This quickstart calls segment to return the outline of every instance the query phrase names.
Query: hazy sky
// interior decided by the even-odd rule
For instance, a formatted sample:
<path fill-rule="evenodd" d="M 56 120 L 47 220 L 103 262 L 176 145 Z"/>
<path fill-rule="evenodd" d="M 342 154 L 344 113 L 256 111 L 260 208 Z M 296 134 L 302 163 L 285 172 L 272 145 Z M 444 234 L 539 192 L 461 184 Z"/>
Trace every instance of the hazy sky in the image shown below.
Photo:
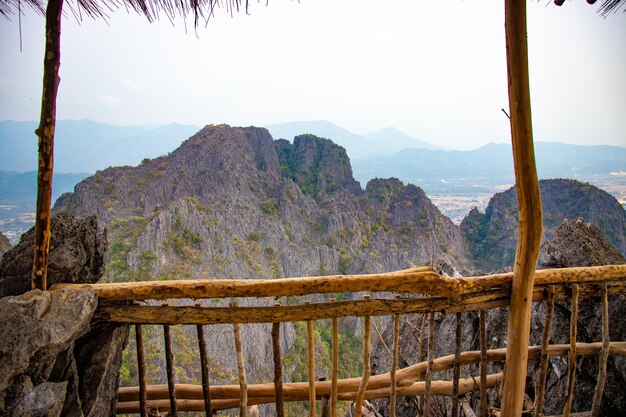
<path fill-rule="evenodd" d="M 508 109 L 506 75 L 503 2 L 487 0 L 385 0 L 270 0 L 270 4 L 251 2 L 250 15 L 229 16 L 223 11 L 194 34 L 192 23 L 177 19 L 174 27 L 166 17 L 153 24 L 122 9 L 110 14 L 109 22 L 86 19 L 79 25 L 71 14 L 63 21 L 62 36 L 61 82 L 58 99 L 58 119 L 86 119 L 119 124 L 164 124 L 172 122 L 200 125 L 223 122 L 233 125 L 264 125 L 299 120 L 328 120 L 357 133 L 367 133 L 392 125 L 414 137 L 450 148 L 463 149 L 509 140 L 509 123 L 500 108 Z M 626 13 L 620 12 L 602 20 L 583 0 L 566 2 L 562 8 L 544 0 L 529 3 L 529 39 L 533 119 L 536 139 L 583 144 L 612 144 L 626 146 Z M 0 20 L 0 120 L 38 120 L 42 78 L 43 18 L 29 11 L 22 19 L 23 53 L 19 49 L 18 20 Z"/>

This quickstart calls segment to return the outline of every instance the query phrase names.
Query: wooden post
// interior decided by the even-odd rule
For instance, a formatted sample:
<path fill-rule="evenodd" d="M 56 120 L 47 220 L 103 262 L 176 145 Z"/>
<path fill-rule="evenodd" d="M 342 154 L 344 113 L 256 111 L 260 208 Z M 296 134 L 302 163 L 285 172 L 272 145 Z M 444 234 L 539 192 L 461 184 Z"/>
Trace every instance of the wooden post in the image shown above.
<path fill-rule="evenodd" d="M 562 417 L 569 417 L 571 411 L 576 375 L 576 350 L 577 328 L 578 303 L 579 289 L 578 284 L 572 284 L 572 290 L 571 307 L 572 309 L 570 323 L 570 349 L 568 357 L 568 389 Z"/>
<path fill-rule="evenodd" d="M 506 373 L 503 392 L 502 417 L 517 417 L 522 414 L 527 366 L 527 351 L 530 329 L 530 314 L 534 276 L 542 234 L 542 208 L 534 154 L 531 114 L 529 80 L 526 17 L 526 1 L 505 0 L 505 19 L 510 120 L 512 135 L 512 144 L 519 212 L 519 232 L 513 278 L 511 301 L 509 311 L 506 364 Z"/>
<path fill-rule="evenodd" d="M 147 409 L 146 405 L 147 401 L 146 382 L 146 375 L 144 353 L 142 334 L 142 326 L 136 323 L 135 328 L 136 344 L 137 354 L 139 389 L 139 411 L 141 417 L 147 417 Z"/>
<path fill-rule="evenodd" d="M 240 399 L 239 403 L 240 409 L 239 413 L 240 417 L 248 417 L 247 400 L 247 384 L 244 360 L 242 343 L 240 326 L 239 323 L 233 323 L 233 328 L 235 340 L 235 347 L 236 351 L 240 391 Z M 230 303 L 231 307 L 236 307 L 237 303 Z"/>
<path fill-rule="evenodd" d="M 321 410 L 321 417 L 330 417 L 330 405 L 329 396 L 327 395 L 323 395 L 322 397 Z M 328 379 L 325 377 L 320 377 L 318 380 L 321 382 L 325 381 Z"/>
<path fill-rule="evenodd" d="M 392 360 L 392 363 L 390 373 L 390 417 L 396 417 L 397 388 L 396 373 L 398 366 L 399 337 L 400 319 L 399 314 L 394 314 L 393 319 L 394 324 Z"/>
<path fill-rule="evenodd" d="M 337 417 L 337 410 L 338 388 L 338 352 L 339 348 L 338 343 L 339 343 L 338 330 L 338 318 L 334 317 L 332 320 L 332 355 L 331 390 L 331 417 Z M 333 297 L 330 301 L 333 302 L 337 302 Z"/>
<path fill-rule="evenodd" d="M 172 417 L 177 417 L 178 410 L 177 406 L 175 386 L 175 377 L 173 361 L 173 354 L 171 337 L 169 325 L 163 325 L 165 345 L 167 379 L 169 396 L 170 406 L 170 410 L 169 415 Z"/>
<path fill-rule="evenodd" d="M 419 362 L 424 362 L 427 356 L 426 350 L 424 347 L 426 343 L 425 334 L 424 330 L 426 321 L 426 314 L 424 311 L 421 315 L 420 332 L 420 341 Z M 424 404 L 425 400 L 424 396 L 418 396 L 418 410 L 424 410 Z"/>
<path fill-rule="evenodd" d="M 312 417 L 316 417 L 316 403 L 315 380 L 316 382 L 315 373 L 315 367 L 314 344 L 314 339 L 313 320 L 306 320 L 307 330 L 308 356 L 308 370 L 309 392 L 309 403 L 310 407 L 309 416 Z M 309 304 L 309 302 L 305 300 L 304 304 Z"/>
<path fill-rule="evenodd" d="M 487 375 L 487 350 L 485 316 L 485 310 L 480 310 L 479 326 L 480 336 L 480 412 L 480 417 L 489 417 L 489 408 L 486 383 Z"/>
<path fill-rule="evenodd" d="M 547 379 L 547 372 L 549 361 L 548 349 L 551 330 L 554 307 L 554 287 L 548 287 L 547 294 L 546 309 L 546 317 L 542 337 L 541 352 L 540 369 L 539 378 L 535 394 L 535 410 L 537 415 L 541 415 L 543 412 L 543 408 L 545 400 L 545 390 Z"/>
<path fill-rule="evenodd" d="M 608 302 L 607 288 L 606 283 L 604 283 L 601 290 L 602 320 L 602 349 L 599 358 L 599 367 L 597 383 L 594 394 L 591 412 L 591 417 L 598 417 L 600 412 L 602 398 L 607 372 L 607 362 L 610 342 L 609 327 Z"/>
<path fill-rule="evenodd" d="M 60 37 L 63 0 L 48 0 L 46 14 L 46 41 L 44 57 L 44 71 L 40 123 L 35 132 L 38 137 L 39 148 L 38 161 L 38 178 L 35 227 L 35 241 L 32 282 L 32 288 L 47 290 L 47 271 L 48 257 L 51 233 L 50 226 L 53 166 L 54 162 L 53 153 L 56 118 L 56 98 L 60 79 L 58 74 L 60 63 Z"/>
<path fill-rule="evenodd" d="M 202 381 L 203 396 L 205 407 L 205 413 L 206 417 L 212 417 L 212 411 L 210 389 L 210 383 L 208 359 L 204 329 L 204 325 L 197 325 L 197 334 L 199 347 L 201 367 Z"/>
<path fill-rule="evenodd" d="M 276 417 L 284 417 L 283 389 L 282 374 L 282 362 L 280 346 L 280 323 L 272 323 L 272 344 L 274 368 L 274 381 L 275 397 Z"/>
<path fill-rule="evenodd" d="M 428 348 L 428 359 L 426 376 L 425 381 L 425 393 L 424 395 L 425 399 L 423 409 L 423 416 L 428 417 L 430 412 L 431 389 L 432 381 L 432 374 L 434 355 L 434 332 L 435 334 L 434 325 L 434 312 L 429 312 L 429 325 Z"/>
<path fill-rule="evenodd" d="M 370 324 L 371 320 L 371 316 L 364 316 L 363 354 L 363 375 L 360 382 L 355 403 L 355 417 L 361 417 L 362 415 L 363 402 L 365 398 L 365 390 L 366 392 L 370 374 L 370 352 L 371 330 Z M 368 299 L 368 294 L 363 298 Z"/>
<path fill-rule="evenodd" d="M 461 347 L 462 313 L 457 311 L 456 315 L 455 348 L 454 368 L 453 375 L 453 387 L 452 410 L 452 417 L 459 417 L 459 390 L 460 368 Z"/>

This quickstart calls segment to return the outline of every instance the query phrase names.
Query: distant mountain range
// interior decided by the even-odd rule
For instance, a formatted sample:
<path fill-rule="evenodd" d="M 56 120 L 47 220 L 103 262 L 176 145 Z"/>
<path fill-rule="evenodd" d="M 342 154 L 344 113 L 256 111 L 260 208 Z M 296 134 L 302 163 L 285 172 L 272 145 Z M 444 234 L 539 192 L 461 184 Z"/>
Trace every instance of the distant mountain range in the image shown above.
<path fill-rule="evenodd" d="M 443 148 L 411 137 L 395 128 L 390 127 L 365 135 L 358 135 L 327 121 L 298 121 L 266 126 L 274 139 L 285 139 L 292 141 L 294 137 L 303 134 L 311 134 L 321 137 L 330 139 L 335 143 L 345 148 L 351 160 L 364 159 L 382 156 L 388 156 L 405 149 L 418 149 L 443 150 Z"/>
<path fill-rule="evenodd" d="M 146 126 L 123 126 L 107 124 L 86 120 L 61 120 L 57 122 L 55 141 L 55 173 L 92 173 L 110 166 L 137 165 L 145 158 L 153 158 L 173 151 L 186 139 L 200 129 L 195 126 L 172 124 L 158 127 Z M 26 172 L 37 170 L 37 138 L 34 132 L 38 125 L 36 121 L 2 121 L 0 125 L 0 169 L 4 171 Z"/>

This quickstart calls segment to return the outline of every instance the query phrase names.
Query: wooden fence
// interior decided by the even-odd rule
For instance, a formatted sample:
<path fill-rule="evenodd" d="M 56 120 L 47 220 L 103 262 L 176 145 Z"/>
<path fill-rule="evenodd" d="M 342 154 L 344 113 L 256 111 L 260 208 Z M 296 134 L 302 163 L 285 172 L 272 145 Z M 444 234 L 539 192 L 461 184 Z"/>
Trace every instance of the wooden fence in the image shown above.
<path fill-rule="evenodd" d="M 487 349 L 484 311 L 509 305 L 511 295 L 512 273 L 466 278 L 443 277 L 426 266 L 383 274 L 299 278 L 268 280 L 219 280 L 167 281 L 113 284 L 56 284 L 52 289 L 68 286 L 90 288 L 99 294 L 99 307 L 93 320 L 135 324 L 139 386 L 119 388 L 117 414 L 139 413 L 145 417 L 152 406 L 176 416 L 179 411 L 204 411 L 208 417 L 216 410 L 238 408 L 241 416 L 249 416 L 249 407 L 258 404 L 275 403 L 275 416 L 284 416 L 284 403 L 288 401 L 309 401 L 310 416 L 316 415 L 315 402 L 322 400 L 322 416 L 337 416 L 337 401 L 354 401 L 355 416 L 361 416 L 368 399 L 390 398 L 390 415 L 395 416 L 397 398 L 403 396 L 422 396 L 421 415 L 429 415 L 434 395 L 452 397 L 452 415 L 458 416 L 460 408 L 468 415 L 474 415 L 468 404 L 461 400 L 466 393 L 479 391 L 481 416 L 497 415 L 497 410 L 489 408 L 487 388 L 503 384 L 504 373 L 487 374 L 487 362 L 505 362 L 506 348 Z M 540 358 L 540 369 L 534 402 L 527 411 L 534 415 L 542 415 L 549 357 L 568 356 L 568 384 L 563 416 L 571 415 L 577 356 L 594 355 L 599 356 L 599 369 L 592 409 L 584 415 L 598 416 L 606 377 L 606 363 L 609 354 L 626 355 L 626 341 L 611 341 L 609 337 L 608 295 L 626 293 L 626 265 L 536 270 L 532 302 L 545 302 L 547 306 L 541 345 L 528 347 L 528 358 Z M 235 340 L 239 385 L 210 385 L 204 325 L 232 323 Z M 274 381 L 262 384 L 247 384 L 241 340 L 241 326 L 250 323 L 272 323 L 272 337 Z M 235 301 L 227 307 L 205 307 L 198 301 L 195 306 L 149 305 L 141 302 L 149 300 L 261 297 L 304 296 L 314 294 L 365 292 L 372 292 L 361 299 L 260 307 L 239 307 Z M 308 340 L 308 382 L 284 383 L 282 374 L 283 362 L 280 347 L 280 322 L 306 321 Z M 174 365 L 170 325 L 196 325 L 202 377 L 202 385 L 175 384 Z M 363 375 L 338 380 L 338 318 L 362 316 L 363 324 Z M 427 357 L 425 361 L 398 370 L 399 329 L 400 316 L 410 313 L 422 313 L 428 324 Z M 163 325 L 168 385 L 147 385 L 142 333 L 143 324 Z M 394 319 L 391 372 L 370 376 L 371 317 L 389 315 Z M 317 381 L 314 369 L 313 320 L 332 320 L 332 369 L 330 381 Z M 591 343 L 577 343 L 577 317 L 579 299 L 596 297 L 602 305 L 602 340 Z M 434 358 L 435 312 L 456 314 L 455 351 L 453 355 Z M 555 300 L 571 300 L 570 344 L 549 345 Z M 461 351 L 461 315 L 462 311 L 480 311 L 480 351 Z M 461 378 L 461 366 L 479 364 L 480 377 Z M 453 370 L 453 379 L 448 381 L 433 380 L 433 373 Z M 396 293 L 392 298 L 375 298 L 373 293 Z M 421 294 L 419 298 L 409 298 L 406 294 Z"/>

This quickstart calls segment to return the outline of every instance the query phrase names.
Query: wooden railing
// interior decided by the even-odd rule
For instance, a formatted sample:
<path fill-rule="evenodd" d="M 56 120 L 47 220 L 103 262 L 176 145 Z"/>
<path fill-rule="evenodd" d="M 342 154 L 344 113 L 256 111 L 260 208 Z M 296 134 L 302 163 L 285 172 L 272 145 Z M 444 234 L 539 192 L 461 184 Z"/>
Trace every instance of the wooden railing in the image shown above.
<path fill-rule="evenodd" d="M 146 416 L 150 406 L 175 416 L 178 411 L 204 411 L 208 417 L 217 409 L 239 408 L 241 416 L 248 416 L 248 407 L 258 404 L 275 403 L 277 416 L 284 416 L 284 401 L 310 401 L 310 415 L 315 415 L 315 401 L 324 399 L 323 415 L 336 416 L 338 401 L 354 401 L 355 415 L 360 416 L 367 399 L 390 398 L 390 415 L 395 416 L 395 404 L 397 396 L 422 396 L 421 415 L 429 415 L 433 396 L 452 396 L 452 415 L 458 415 L 461 406 L 469 416 L 468 405 L 458 400 L 466 393 L 480 391 L 480 416 L 490 416 L 487 389 L 503 383 L 503 373 L 487 374 L 487 362 L 505 362 L 506 348 L 488 349 L 486 342 L 485 310 L 509 305 L 512 273 L 478 277 L 452 278 L 441 276 L 428 268 L 421 267 L 383 274 L 299 278 L 268 280 L 222 280 L 166 281 L 117 284 L 56 284 L 52 289 L 68 286 L 90 288 L 98 293 L 100 305 L 93 320 L 135 324 L 136 334 L 139 386 L 119 388 L 117 414 L 139 413 Z M 568 387 L 563 415 L 570 415 L 576 372 L 576 356 L 599 355 L 599 374 L 590 415 L 598 416 L 606 375 L 606 362 L 609 354 L 626 355 L 626 341 L 610 341 L 608 331 L 608 295 L 626 293 L 626 264 L 597 267 L 536 270 L 533 302 L 546 302 L 547 309 L 541 346 L 528 346 L 528 358 L 540 358 L 540 375 L 536 385 L 535 401 L 532 412 L 539 416 L 543 410 L 549 356 L 568 356 Z M 246 380 L 243 351 L 240 341 L 240 326 L 251 323 L 273 323 L 272 332 L 274 382 L 249 385 Z M 233 324 L 239 375 L 239 385 L 210 385 L 204 325 Z M 316 294 L 365 292 L 371 292 L 362 299 L 260 307 L 239 307 L 236 302 L 227 307 L 160 305 L 149 305 L 141 302 L 150 300 L 301 296 Z M 308 382 L 283 383 L 279 322 L 307 322 L 309 373 Z M 174 356 L 170 334 L 170 325 L 196 325 L 203 385 L 174 384 Z M 338 318 L 360 316 L 363 320 L 363 375 L 338 380 Z M 397 370 L 400 315 L 420 312 L 429 322 L 427 360 Z M 163 325 L 168 385 L 146 385 L 142 332 L 143 324 Z M 391 371 L 370 377 L 370 317 L 392 315 L 394 324 Z M 312 322 L 325 319 L 332 319 L 332 371 L 330 381 L 316 381 L 314 369 Z M 602 306 L 602 340 L 591 343 L 576 343 L 578 301 L 583 298 L 598 298 Z M 456 347 L 453 355 L 434 358 L 434 312 L 456 314 Z M 572 308 L 570 344 L 550 346 L 549 339 L 555 300 L 571 300 Z M 480 351 L 461 351 L 461 315 L 462 311 L 480 311 Z M 480 377 L 460 378 L 460 367 L 479 363 Z M 433 374 L 453 369 L 453 378 L 449 381 L 433 380 Z M 418 298 L 406 294 L 421 294 Z"/>

